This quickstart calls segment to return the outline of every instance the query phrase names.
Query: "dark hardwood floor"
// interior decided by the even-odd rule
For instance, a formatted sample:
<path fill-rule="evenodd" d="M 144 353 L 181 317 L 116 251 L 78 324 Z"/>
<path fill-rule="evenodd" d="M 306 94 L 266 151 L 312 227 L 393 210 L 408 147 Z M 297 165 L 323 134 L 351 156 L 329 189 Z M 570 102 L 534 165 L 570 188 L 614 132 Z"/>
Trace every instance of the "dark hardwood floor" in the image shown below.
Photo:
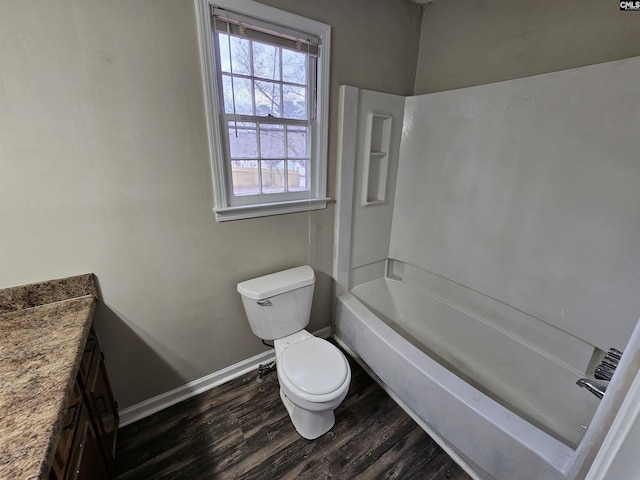
<path fill-rule="evenodd" d="M 435 443 L 355 362 L 351 362 L 352 380 L 348 396 L 336 411 L 336 424 L 330 432 L 313 441 L 305 440 L 297 434 L 279 397 L 276 373 L 270 373 L 261 385 L 255 381 L 255 372 L 230 382 L 121 429 L 118 435 L 116 462 L 117 480 L 140 479 L 270 479 L 375 479 L 466 480 L 471 479 Z"/>

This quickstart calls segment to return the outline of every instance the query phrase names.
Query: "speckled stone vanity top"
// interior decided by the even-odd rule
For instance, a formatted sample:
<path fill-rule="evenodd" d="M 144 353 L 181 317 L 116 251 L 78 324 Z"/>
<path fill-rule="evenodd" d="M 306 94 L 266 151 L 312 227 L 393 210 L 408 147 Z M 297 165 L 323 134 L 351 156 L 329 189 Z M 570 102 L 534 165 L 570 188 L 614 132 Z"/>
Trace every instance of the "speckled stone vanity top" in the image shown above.
<path fill-rule="evenodd" d="M 74 384 L 91 325 L 97 297 L 96 285 L 92 273 L 70 278 L 0 290 L 0 479 L 22 480 L 47 478 Z"/>

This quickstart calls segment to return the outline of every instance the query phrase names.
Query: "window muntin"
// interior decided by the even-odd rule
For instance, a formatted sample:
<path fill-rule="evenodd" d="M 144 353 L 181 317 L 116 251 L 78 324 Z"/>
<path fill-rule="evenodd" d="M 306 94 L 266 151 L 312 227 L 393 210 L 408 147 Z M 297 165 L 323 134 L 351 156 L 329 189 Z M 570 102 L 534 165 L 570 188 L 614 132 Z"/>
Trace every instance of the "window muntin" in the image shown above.
<path fill-rule="evenodd" d="M 330 26 L 250 0 L 195 0 L 213 186 L 215 220 L 222 221 L 326 208 L 326 178 L 327 168 Z M 242 40 L 249 41 L 250 49 L 245 46 L 243 53 L 258 56 L 270 53 L 272 59 L 238 66 L 235 70 L 231 60 L 235 49 L 242 49 Z M 240 98 L 224 99 L 224 84 L 232 81 L 234 93 L 240 84 Z M 227 36 L 227 53 L 216 48 L 219 32 Z M 306 109 L 295 108 L 303 93 Z M 279 138 L 284 145 L 276 146 L 269 138 Z M 271 95 L 266 99 L 260 96 L 266 92 Z M 305 75 L 304 82 L 300 80 L 302 71 Z M 234 195 L 234 180 L 237 187 Z"/>

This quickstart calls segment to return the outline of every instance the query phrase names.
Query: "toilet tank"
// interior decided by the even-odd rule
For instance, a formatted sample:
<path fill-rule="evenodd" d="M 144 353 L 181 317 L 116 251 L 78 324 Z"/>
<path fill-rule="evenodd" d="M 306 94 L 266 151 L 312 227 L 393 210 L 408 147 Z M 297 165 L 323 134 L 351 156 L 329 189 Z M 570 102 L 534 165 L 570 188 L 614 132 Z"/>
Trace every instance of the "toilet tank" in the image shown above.
<path fill-rule="evenodd" d="M 237 290 L 240 294 L 249 323 L 254 334 L 263 340 L 275 340 L 292 334 L 305 328 L 309 324 L 315 277 L 312 267 L 302 266 L 291 269 L 267 275 L 242 282 L 237 285 Z"/>

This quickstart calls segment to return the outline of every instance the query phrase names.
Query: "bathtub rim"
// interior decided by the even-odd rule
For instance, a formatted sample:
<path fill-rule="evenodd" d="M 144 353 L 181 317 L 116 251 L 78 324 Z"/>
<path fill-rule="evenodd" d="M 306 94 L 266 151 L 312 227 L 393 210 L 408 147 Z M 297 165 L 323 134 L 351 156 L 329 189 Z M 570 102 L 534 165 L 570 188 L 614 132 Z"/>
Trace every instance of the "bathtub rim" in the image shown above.
<path fill-rule="evenodd" d="M 381 296 L 381 288 L 388 293 L 393 304 L 402 305 L 405 301 L 398 299 L 406 294 L 415 295 L 443 305 L 477 322 L 501 335 L 510 342 L 515 342 L 532 353 L 539 355 L 563 368 L 569 376 L 562 385 L 573 385 L 577 379 L 586 375 L 562 359 L 534 344 L 529 339 L 507 329 L 502 325 L 492 322 L 489 317 L 481 315 L 466 307 L 455 303 L 446 297 L 398 278 L 385 276 L 354 285 L 349 292 L 371 313 L 416 348 L 456 377 L 462 380 L 525 421 L 575 451 L 584 437 L 586 429 L 581 431 L 581 436 L 575 439 L 567 438 L 557 431 L 553 430 L 553 422 L 537 419 L 533 413 L 528 420 L 528 407 L 542 411 L 549 402 L 532 395 L 542 407 L 538 408 L 534 401 L 523 405 L 518 405 L 519 398 L 508 398 L 503 391 L 493 391 L 489 388 L 483 390 L 483 380 L 476 378 L 469 372 L 465 378 L 465 362 L 461 365 L 452 364 L 446 353 L 437 351 L 437 347 L 422 341 L 400 320 L 394 317 L 404 315 L 396 310 L 395 306 L 388 310 L 386 305 L 376 304 L 376 295 Z M 588 418 L 573 418 L 574 422 L 566 425 L 591 425 L 597 406 Z M 415 313 L 410 313 L 405 310 L 403 314 L 413 318 Z M 578 397 L 585 392 L 576 389 Z M 410 337 L 407 339 L 403 331 Z M 519 353 L 512 351 L 512 355 Z"/>

